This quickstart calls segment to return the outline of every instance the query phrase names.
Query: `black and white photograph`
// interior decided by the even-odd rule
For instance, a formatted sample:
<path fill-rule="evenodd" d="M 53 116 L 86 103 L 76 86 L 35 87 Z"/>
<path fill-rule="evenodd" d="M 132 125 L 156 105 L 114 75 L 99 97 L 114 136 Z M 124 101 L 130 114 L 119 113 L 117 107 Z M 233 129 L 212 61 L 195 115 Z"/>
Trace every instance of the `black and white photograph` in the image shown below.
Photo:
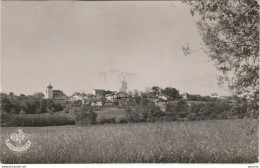
<path fill-rule="evenodd" d="M 259 11 L 260 0 L 199 0 L 159 1 L 18 1 L 6 0 L 1 2 L 1 99 L 0 163 L 6 165 L 21 165 L 40 164 L 89 164 L 125 164 L 129 165 L 144 164 L 149 166 L 156 164 L 174 166 L 179 165 L 218 164 L 243 164 L 245 168 L 251 167 L 258 168 L 259 158 Z"/>

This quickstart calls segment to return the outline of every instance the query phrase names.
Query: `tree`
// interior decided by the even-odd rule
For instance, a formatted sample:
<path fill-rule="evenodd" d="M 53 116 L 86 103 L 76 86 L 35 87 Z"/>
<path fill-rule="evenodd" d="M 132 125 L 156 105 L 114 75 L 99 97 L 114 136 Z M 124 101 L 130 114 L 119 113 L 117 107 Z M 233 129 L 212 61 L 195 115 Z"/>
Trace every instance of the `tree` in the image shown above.
<path fill-rule="evenodd" d="M 12 92 L 11 91 L 8 95 L 9 98 L 14 98 L 15 96 L 16 95 Z"/>
<path fill-rule="evenodd" d="M 134 89 L 134 97 L 138 97 L 139 95 L 139 91 L 136 89 Z"/>
<path fill-rule="evenodd" d="M 151 97 L 150 90 L 152 90 L 148 87 L 145 88 L 145 92 L 146 98 L 150 99 L 149 98 Z"/>
<path fill-rule="evenodd" d="M 81 95 L 82 97 L 86 97 L 88 95 L 86 93 L 82 92 Z"/>
<path fill-rule="evenodd" d="M 46 111 L 50 112 L 51 111 L 53 110 L 53 100 L 51 99 L 47 99 L 46 104 Z"/>
<path fill-rule="evenodd" d="M 126 81 L 122 81 L 121 86 L 122 87 L 118 90 L 121 92 L 126 92 L 127 90 L 127 82 Z"/>
<path fill-rule="evenodd" d="M 26 96 L 24 94 L 20 94 L 19 98 L 22 99 L 26 99 Z"/>
<path fill-rule="evenodd" d="M 132 91 L 128 91 L 128 97 L 132 97 L 133 95 Z"/>
<path fill-rule="evenodd" d="M 43 99 L 44 98 L 44 94 L 41 92 L 37 92 L 33 94 L 34 97 L 39 99 Z"/>
<path fill-rule="evenodd" d="M 259 5 L 257 0 L 231 0 L 227 1 L 217 0 L 196 0 L 188 3 L 191 7 L 191 14 L 193 15 L 196 13 L 200 15 L 200 19 L 197 23 L 197 25 L 206 49 L 205 51 L 216 64 L 216 68 L 224 74 L 219 78 L 220 84 L 227 83 L 231 91 L 232 91 L 236 94 L 245 94 L 254 95 L 259 89 L 259 74 L 258 76 L 259 68 Z"/>
<path fill-rule="evenodd" d="M 140 100 L 140 105 L 148 106 L 151 102 L 146 98 L 144 98 Z"/>
<path fill-rule="evenodd" d="M 1 111 L 5 111 L 5 112 L 9 113 L 12 107 L 12 104 L 11 104 L 9 99 L 7 97 L 3 96 L 1 96 Z"/>
<path fill-rule="evenodd" d="M 83 106 L 80 110 L 76 115 L 76 125 L 84 126 L 89 125 L 96 124 L 96 120 L 97 114 L 94 112 L 93 111 L 92 107 L 88 106 Z"/>
<path fill-rule="evenodd" d="M 45 113 L 46 111 L 47 104 L 47 100 L 45 99 L 41 99 L 40 102 L 40 107 L 41 113 Z"/>
<path fill-rule="evenodd" d="M 30 108 L 30 104 L 28 100 L 29 99 L 25 99 L 21 100 L 21 101 L 20 105 L 23 110 L 27 113 L 30 113 L 31 112 Z"/>
<path fill-rule="evenodd" d="M 152 94 L 155 98 L 156 97 L 160 94 L 160 88 L 157 86 L 153 86 L 151 90 L 152 90 Z"/>
<path fill-rule="evenodd" d="M 79 96 L 82 95 L 78 92 L 75 92 L 71 95 L 74 96 Z"/>
<path fill-rule="evenodd" d="M 163 91 L 162 89 L 162 93 L 163 93 L 168 96 L 172 98 L 174 100 L 176 100 L 180 98 L 179 91 L 177 89 L 170 87 L 166 87 Z"/>

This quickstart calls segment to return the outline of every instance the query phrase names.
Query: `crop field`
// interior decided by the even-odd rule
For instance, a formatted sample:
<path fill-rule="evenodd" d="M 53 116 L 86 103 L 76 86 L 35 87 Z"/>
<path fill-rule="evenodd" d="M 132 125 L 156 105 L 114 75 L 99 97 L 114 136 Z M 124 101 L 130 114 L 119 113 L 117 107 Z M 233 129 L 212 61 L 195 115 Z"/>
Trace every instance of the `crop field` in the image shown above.
<path fill-rule="evenodd" d="M 179 122 L 155 123 L 117 124 L 94 125 L 85 127 L 75 126 L 39 127 L 22 127 L 23 133 L 27 135 L 24 141 L 31 140 L 31 147 L 27 151 L 21 152 L 15 152 L 11 150 L 6 146 L 5 141 L 13 133 L 17 133 L 18 127 L 7 127 L 1 128 L 1 162 L 4 163 L 253 163 L 258 162 L 258 121 L 254 120 L 250 122 L 244 119 L 238 120 L 217 120 L 201 121 Z"/>

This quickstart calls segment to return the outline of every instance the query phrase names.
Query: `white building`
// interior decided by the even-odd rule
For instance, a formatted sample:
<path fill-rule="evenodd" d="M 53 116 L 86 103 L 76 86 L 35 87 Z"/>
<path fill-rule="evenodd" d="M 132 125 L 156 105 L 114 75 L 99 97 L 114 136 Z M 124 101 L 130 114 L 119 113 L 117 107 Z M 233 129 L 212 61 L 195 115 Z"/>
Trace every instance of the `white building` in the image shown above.
<path fill-rule="evenodd" d="M 184 93 L 182 96 L 183 101 L 184 100 L 187 100 L 188 98 L 188 93 Z"/>
<path fill-rule="evenodd" d="M 79 99 L 81 102 L 84 98 L 81 96 L 79 95 L 75 95 L 70 98 L 73 100 L 78 101 Z"/>
<path fill-rule="evenodd" d="M 164 95 L 159 95 L 158 98 L 164 100 L 168 100 L 168 97 Z"/>
<path fill-rule="evenodd" d="M 116 101 L 117 99 L 117 95 L 115 94 L 106 94 L 105 96 L 107 100 L 111 101 L 112 102 Z"/>

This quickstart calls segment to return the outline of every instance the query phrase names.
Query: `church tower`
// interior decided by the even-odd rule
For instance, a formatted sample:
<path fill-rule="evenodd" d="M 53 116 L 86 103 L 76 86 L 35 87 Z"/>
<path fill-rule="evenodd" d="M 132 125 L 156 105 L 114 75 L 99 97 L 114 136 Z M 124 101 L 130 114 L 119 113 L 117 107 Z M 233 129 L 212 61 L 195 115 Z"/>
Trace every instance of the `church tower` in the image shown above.
<path fill-rule="evenodd" d="M 52 88 L 51 83 L 48 87 L 47 85 L 45 96 L 46 99 L 50 98 L 51 100 L 53 97 L 53 86 Z"/>

